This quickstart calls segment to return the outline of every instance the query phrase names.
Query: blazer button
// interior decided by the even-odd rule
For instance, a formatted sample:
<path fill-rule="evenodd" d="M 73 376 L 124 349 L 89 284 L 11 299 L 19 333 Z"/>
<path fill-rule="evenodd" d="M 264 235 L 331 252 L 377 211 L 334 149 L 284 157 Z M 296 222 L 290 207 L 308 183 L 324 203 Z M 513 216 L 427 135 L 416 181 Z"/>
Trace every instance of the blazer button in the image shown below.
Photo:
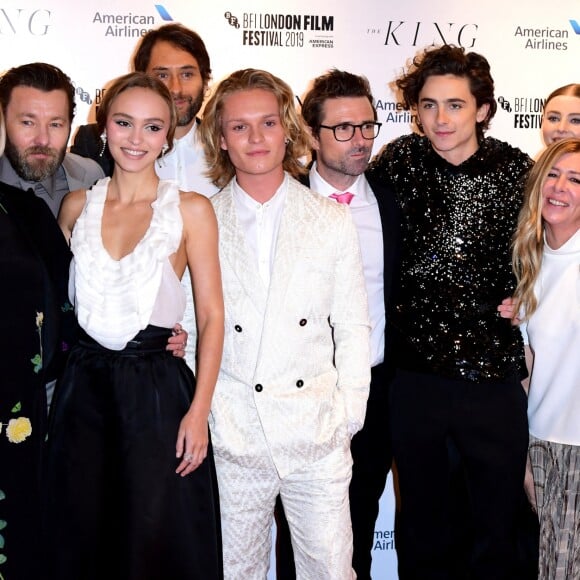
<path fill-rule="evenodd" d="M 299 388 L 303 387 L 304 383 L 305 382 L 301 379 L 296 382 L 296 386 Z"/>
<path fill-rule="evenodd" d="M 263 388 L 264 387 L 260 384 L 256 384 L 255 387 L 255 391 L 258 392 L 262 392 Z"/>
<path fill-rule="evenodd" d="M 241 326 L 236 324 L 234 327 L 235 331 L 239 333 L 240 332 L 242 332 L 242 328 Z"/>
<path fill-rule="evenodd" d="M 307 324 L 307 320 L 306 319 L 302 319 L 299 321 L 299 325 L 301 326 L 305 326 Z"/>

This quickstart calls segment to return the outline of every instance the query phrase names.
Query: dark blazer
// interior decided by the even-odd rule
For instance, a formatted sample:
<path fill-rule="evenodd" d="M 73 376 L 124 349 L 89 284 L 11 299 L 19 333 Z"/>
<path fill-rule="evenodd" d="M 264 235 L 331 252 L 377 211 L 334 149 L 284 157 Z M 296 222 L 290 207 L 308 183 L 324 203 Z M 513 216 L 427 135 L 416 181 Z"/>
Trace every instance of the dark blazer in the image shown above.
<path fill-rule="evenodd" d="M 68 268 L 71 255 L 64 237 L 47 204 L 30 189 L 25 191 L 0 182 L 0 269 L 2 276 L 0 299 L 3 306 L 0 323 L 0 408 L 2 421 L 13 419 L 28 420 L 31 430 L 24 441 L 15 445 L 5 437 L 6 427 L 2 433 L 0 444 L 0 487 L 7 498 L 2 503 L 2 517 L 9 523 L 10 539 L 2 550 L 7 558 L 1 569 L 6 578 L 32 579 L 45 577 L 41 533 L 43 470 L 47 416 L 46 384 L 59 376 L 69 348 L 76 338 L 76 320 L 67 295 Z"/>
<path fill-rule="evenodd" d="M 79 126 L 74 138 L 70 151 L 83 157 L 90 158 L 99 164 L 103 170 L 106 176 L 111 176 L 114 168 L 114 162 L 107 146 L 101 156 L 101 153 L 103 145 L 98 128 L 96 123 L 92 123 L 85 125 Z"/>
<path fill-rule="evenodd" d="M 59 376 L 70 345 L 76 342 L 77 332 L 76 318 L 68 297 L 68 281 L 71 253 L 59 227 L 47 204 L 35 195 L 32 190 L 24 191 L 4 183 L 0 183 L 0 210 L 4 214 L 3 218 L 10 224 L 14 233 L 10 239 L 1 238 L 3 243 L 14 244 L 16 248 L 26 248 L 27 258 L 17 257 L 22 263 L 19 267 L 5 273 L 12 278 L 17 275 L 33 260 L 38 266 L 39 279 L 43 289 L 43 303 L 35 306 L 44 313 L 44 319 L 39 336 L 42 342 L 42 367 L 38 373 L 42 378 L 42 385 Z M 12 259 L 16 260 L 15 250 L 9 245 L 1 245 L 12 255 Z M 29 288 L 22 288 L 21 300 L 25 300 Z M 9 307 L 5 313 L 5 322 L 9 319 L 12 313 Z M 19 331 L 23 323 L 19 323 L 13 328 Z M 30 332 L 27 325 L 26 332 Z"/>

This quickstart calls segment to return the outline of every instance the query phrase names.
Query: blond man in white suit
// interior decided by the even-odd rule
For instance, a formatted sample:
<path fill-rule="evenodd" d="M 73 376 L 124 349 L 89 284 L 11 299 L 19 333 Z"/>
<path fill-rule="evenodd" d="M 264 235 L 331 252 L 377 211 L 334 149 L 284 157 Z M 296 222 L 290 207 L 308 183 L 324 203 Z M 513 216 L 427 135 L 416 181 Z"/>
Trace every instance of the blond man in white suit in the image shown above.
<path fill-rule="evenodd" d="M 263 580 L 267 574 L 271 540 L 270 533 L 276 496 L 280 493 L 290 526 L 298 579 L 354 579 L 348 490 L 351 474 L 350 439 L 363 425 L 370 378 L 368 310 L 357 234 L 348 208 L 317 195 L 293 178 L 304 170 L 297 159 L 310 148 L 304 125 L 294 108 L 292 91 L 283 81 L 264 71 L 249 69 L 235 72 L 221 83 L 206 106 L 201 128 L 212 181 L 224 189 L 211 199 L 218 219 L 226 320 L 224 352 L 210 419 L 221 501 L 225 580 Z"/>

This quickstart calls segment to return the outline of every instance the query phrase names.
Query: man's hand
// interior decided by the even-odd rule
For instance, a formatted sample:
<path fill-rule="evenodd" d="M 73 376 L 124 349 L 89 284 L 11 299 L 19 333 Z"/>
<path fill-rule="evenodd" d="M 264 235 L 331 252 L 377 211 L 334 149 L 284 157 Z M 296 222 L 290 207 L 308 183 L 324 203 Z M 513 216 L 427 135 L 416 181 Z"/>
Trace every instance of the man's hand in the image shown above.
<path fill-rule="evenodd" d="M 522 322 L 514 311 L 514 306 L 515 300 L 511 297 L 502 300 L 501 304 L 497 308 L 497 309 L 501 317 L 511 319 L 513 325 L 518 325 Z"/>
<path fill-rule="evenodd" d="M 182 358 L 185 356 L 185 349 L 187 342 L 188 338 L 188 334 L 182 327 L 178 322 L 174 327 L 172 332 L 172 336 L 168 339 L 168 343 L 165 350 L 171 351 L 174 356 Z"/>

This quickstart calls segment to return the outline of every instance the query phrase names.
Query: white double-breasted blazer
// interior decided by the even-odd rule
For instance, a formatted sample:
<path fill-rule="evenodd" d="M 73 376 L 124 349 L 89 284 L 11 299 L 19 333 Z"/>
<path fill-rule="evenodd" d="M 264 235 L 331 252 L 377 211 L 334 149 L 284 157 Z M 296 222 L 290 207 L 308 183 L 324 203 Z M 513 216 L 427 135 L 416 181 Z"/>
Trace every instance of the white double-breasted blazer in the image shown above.
<path fill-rule="evenodd" d="M 259 465 L 265 437 L 270 456 L 281 478 L 325 456 L 363 425 L 370 379 L 368 309 L 357 233 L 348 209 L 311 191 L 290 177 L 280 225 L 269 289 L 265 287 L 237 219 L 231 184 L 212 198 L 219 225 L 219 249 L 225 300 L 225 337 L 223 357 L 213 401 L 210 422 L 215 453 L 246 466 Z"/>

